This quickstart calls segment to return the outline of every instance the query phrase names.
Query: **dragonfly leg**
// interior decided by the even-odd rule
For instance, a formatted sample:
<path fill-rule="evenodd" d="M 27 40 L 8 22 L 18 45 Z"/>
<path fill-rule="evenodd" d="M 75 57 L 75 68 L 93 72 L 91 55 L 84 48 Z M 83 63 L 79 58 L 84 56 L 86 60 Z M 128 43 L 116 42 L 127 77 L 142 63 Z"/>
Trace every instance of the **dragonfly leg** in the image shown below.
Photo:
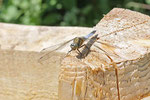
<path fill-rule="evenodd" d="M 72 50 L 73 49 L 69 50 L 65 56 L 61 58 L 61 62 L 65 57 L 67 57 Z"/>
<path fill-rule="evenodd" d="M 79 49 L 77 49 L 78 53 L 82 55 L 82 54 Z"/>
<path fill-rule="evenodd" d="M 81 48 L 86 45 L 84 44 L 79 47 Z"/>
<path fill-rule="evenodd" d="M 84 46 L 89 50 L 91 49 L 85 44 L 83 44 L 80 48 Z"/>
<path fill-rule="evenodd" d="M 72 49 L 68 51 L 68 53 L 63 57 L 67 57 L 68 55 L 72 50 Z"/>
<path fill-rule="evenodd" d="M 83 56 L 79 49 L 77 49 L 78 52 L 81 58 Z"/>

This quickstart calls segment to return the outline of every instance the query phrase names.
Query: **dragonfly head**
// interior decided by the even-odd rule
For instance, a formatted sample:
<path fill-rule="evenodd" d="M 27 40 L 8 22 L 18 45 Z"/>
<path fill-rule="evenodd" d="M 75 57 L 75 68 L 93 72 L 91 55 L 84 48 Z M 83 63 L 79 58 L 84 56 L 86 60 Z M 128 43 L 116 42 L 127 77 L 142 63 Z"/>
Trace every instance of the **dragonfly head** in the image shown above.
<path fill-rule="evenodd" d="M 70 46 L 72 50 L 76 50 L 78 47 L 78 45 L 74 43 L 73 42 Z"/>

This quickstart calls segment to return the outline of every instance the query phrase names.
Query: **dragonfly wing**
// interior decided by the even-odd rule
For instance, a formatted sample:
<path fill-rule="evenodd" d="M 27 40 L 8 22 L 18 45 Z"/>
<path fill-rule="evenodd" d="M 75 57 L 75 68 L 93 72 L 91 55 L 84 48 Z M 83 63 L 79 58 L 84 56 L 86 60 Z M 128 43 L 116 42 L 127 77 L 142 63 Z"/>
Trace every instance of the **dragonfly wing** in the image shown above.
<path fill-rule="evenodd" d="M 93 35 L 95 34 L 96 30 L 94 30 L 83 38 L 87 39 Z"/>
<path fill-rule="evenodd" d="M 102 41 L 96 41 L 96 42 L 101 44 L 110 49 L 116 49 L 116 48 L 120 49 L 120 47 L 113 45 L 107 43 Z"/>
<path fill-rule="evenodd" d="M 104 49 L 105 48 L 107 51 L 110 51 L 113 52 L 115 55 L 119 57 L 119 55 L 115 53 L 115 51 L 114 51 L 117 48 L 117 49 L 122 49 L 119 47 L 118 46 L 111 45 L 105 42 L 102 42 L 102 41 L 96 41 L 97 43 L 100 43 Z M 98 48 L 101 50 L 106 54 L 106 53 L 108 54 L 105 50 L 102 50 L 102 48 L 100 48 L 100 47 L 96 46 Z M 95 45 L 94 45 L 95 46 Z"/>
<path fill-rule="evenodd" d="M 65 45 L 72 41 L 73 39 L 71 39 L 67 41 L 56 45 L 54 45 L 43 49 L 41 50 L 41 52 L 46 52 L 45 54 L 39 58 L 39 60 L 40 62 L 46 60 L 51 57 L 52 52 L 56 51 L 63 48 Z M 47 52 L 46 52 L 47 51 Z"/>
<path fill-rule="evenodd" d="M 109 55 L 107 52 L 98 46 L 94 44 L 94 46 L 102 51 L 107 55 Z"/>

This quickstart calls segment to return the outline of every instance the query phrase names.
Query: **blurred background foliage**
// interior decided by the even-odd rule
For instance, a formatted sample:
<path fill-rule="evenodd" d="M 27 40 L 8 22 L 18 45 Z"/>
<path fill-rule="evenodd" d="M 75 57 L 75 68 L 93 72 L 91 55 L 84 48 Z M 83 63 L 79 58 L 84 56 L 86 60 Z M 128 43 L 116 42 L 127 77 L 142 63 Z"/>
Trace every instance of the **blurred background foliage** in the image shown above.
<path fill-rule="evenodd" d="M 12 23 L 30 25 L 37 25 L 56 26 L 94 26 L 103 16 L 103 14 L 107 14 L 109 11 L 115 7 L 125 8 L 141 12 L 150 15 L 150 0 L 0 0 L 0 22 Z"/>

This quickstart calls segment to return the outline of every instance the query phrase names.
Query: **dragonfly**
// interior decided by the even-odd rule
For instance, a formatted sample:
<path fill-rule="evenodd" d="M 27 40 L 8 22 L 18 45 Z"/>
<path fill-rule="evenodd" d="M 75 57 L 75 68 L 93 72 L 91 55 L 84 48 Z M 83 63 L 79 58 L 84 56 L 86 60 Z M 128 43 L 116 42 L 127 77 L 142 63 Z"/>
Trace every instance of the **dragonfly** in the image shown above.
<path fill-rule="evenodd" d="M 49 51 L 49 52 L 45 54 L 41 57 L 40 56 L 39 61 L 43 61 L 47 59 L 51 56 L 50 54 L 55 51 L 61 49 L 70 42 L 73 41 L 70 46 L 71 49 L 70 49 L 66 55 L 67 55 L 72 51 L 73 51 L 77 50 L 79 54 L 82 54 L 79 49 L 84 46 L 87 46 L 83 43 L 96 33 L 96 30 L 93 30 L 93 31 L 86 35 L 87 36 L 76 37 L 67 41 L 66 41 L 63 43 L 62 43 L 48 47 L 41 50 L 41 52 Z"/>
<path fill-rule="evenodd" d="M 112 45 L 109 44 L 101 41 L 96 41 L 99 39 L 98 34 L 94 35 L 96 32 L 96 30 L 93 30 L 93 31 L 86 35 L 87 36 L 76 37 L 74 38 L 59 44 L 54 45 L 43 49 L 42 48 L 41 52 L 46 52 L 44 55 L 40 57 L 38 61 L 41 62 L 50 58 L 52 53 L 52 52 L 62 49 L 66 45 L 72 41 L 74 41 L 70 44 L 70 48 L 71 48 L 67 53 L 65 57 L 72 51 L 75 51 L 76 50 L 80 56 L 81 58 L 83 53 L 83 52 L 81 53 L 79 49 L 83 47 L 84 45 L 88 50 L 89 51 L 91 46 L 92 46 L 93 42 L 95 42 L 99 43 L 108 47 L 111 49 L 114 48 L 119 48 L 119 47 Z M 91 42 L 92 42 L 91 44 L 90 42 L 90 46 L 87 45 L 89 44 L 84 44 L 85 40 L 86 41 L 88 40 Z M 100 48 L 97 49 L 100 49 L 102 51 L 106 54 L 107 52 L 104 50 Z M 92 39 L 95 41 L 90 41 L 90 36 L 91 38 L 92 36 L 91 40 Z M 97 47 L 95 44 L 94 46 L 97 48 Z M 97 38 L 96 39 L 96 40 L 93 39 Z M 47 52 L 45 51 L 49 51 Z M 86 53 L 88 53 L 87 51 Z M 86 55 L 85 53 L 84 55 Z"/>

